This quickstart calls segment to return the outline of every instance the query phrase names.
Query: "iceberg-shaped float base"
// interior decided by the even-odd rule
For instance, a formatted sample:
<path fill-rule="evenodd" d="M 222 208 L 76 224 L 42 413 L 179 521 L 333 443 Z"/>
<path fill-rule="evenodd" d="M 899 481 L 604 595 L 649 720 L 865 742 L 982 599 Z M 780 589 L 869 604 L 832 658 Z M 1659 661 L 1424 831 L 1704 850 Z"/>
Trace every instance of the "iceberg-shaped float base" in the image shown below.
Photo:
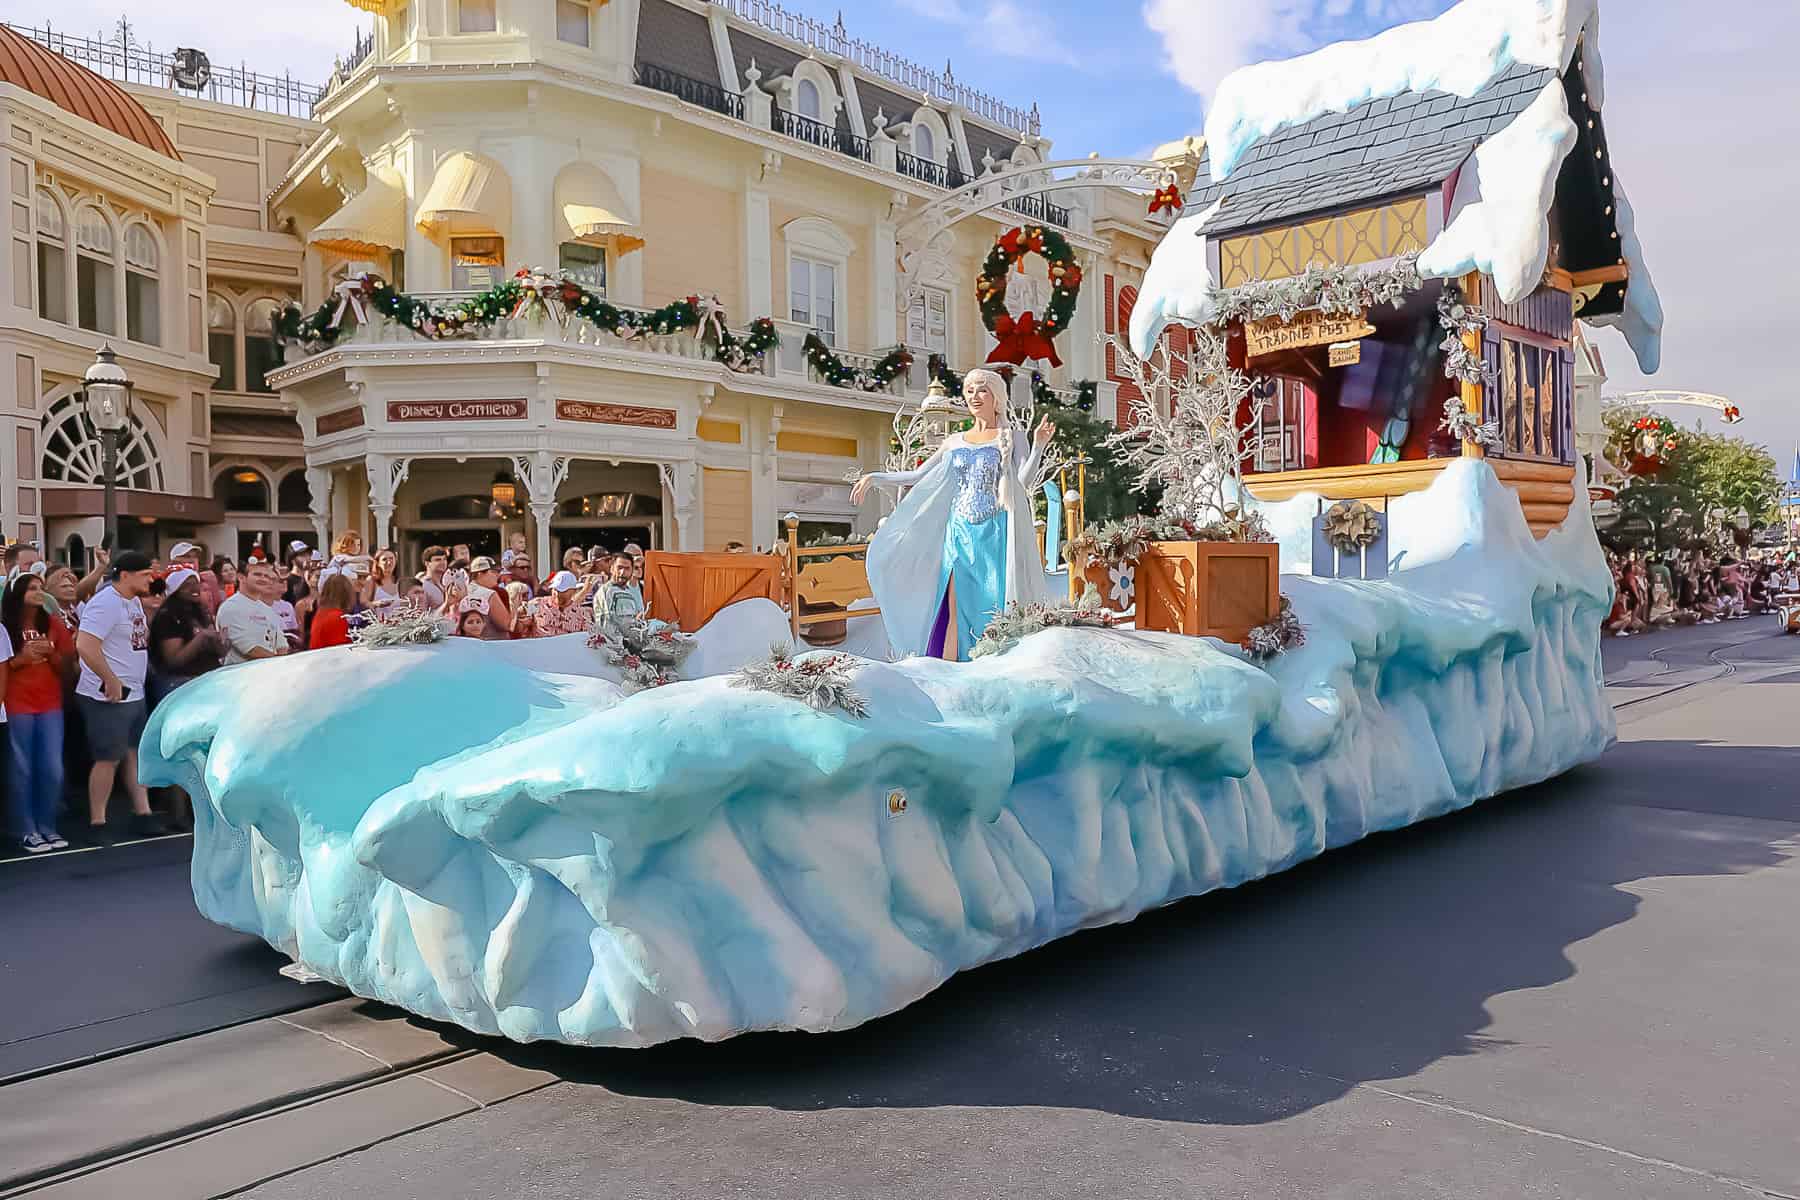
<path fill-rule="evenodd" d="M 730 686 L 720 674 L 629 697 L 581 638 L 317 652 L 216 672 L 182 688 L 156 711 L 142 746 L 146 781 L 183 785 L 195 799 L 194 897 L 209 919 L 255 935 L 355 993 L 488 1034 L 618 1047 L 773 1029 L 838 1030 L 905 1007 L 960 971 L 1179 899 L 1268 875 L 1329 849 L 1547 778 L 1602 753 L 1616 732 L 1602 689 L 1598 633 L 1611 588 L 1580 489 L 1567 526 L 1539 543 L 1490 469 L 1474 460 L 1451 464 L 1431 489 L 1394 502 L 1391 579 L 1366 583 L 1283 577 L 1310 640 L 1263 671 L 1218 642 L 1133 631 L 1051 630 L 974 664 L 869 662 L 858 679 L 874 710 L 864 722 Z M 689 665 L 717 673 L 761 650 L 784 623 L 766 601 L 721 613 Z M 1304 571 L 1315 500 L 1305 497 L 1267 508 L 1289 566 Z"/>

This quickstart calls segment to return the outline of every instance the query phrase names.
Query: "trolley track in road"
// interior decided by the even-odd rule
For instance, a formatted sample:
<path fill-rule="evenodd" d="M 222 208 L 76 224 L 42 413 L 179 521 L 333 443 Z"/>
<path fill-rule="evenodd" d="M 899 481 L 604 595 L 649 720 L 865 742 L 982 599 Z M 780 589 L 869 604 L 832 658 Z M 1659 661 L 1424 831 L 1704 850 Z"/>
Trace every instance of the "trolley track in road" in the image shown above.
<path fill-rule="evenodd" d="M 1738 673 L 1739 667 L 1749 663 L 1730 661 L 1725 654 L 1788 636 L 1780 631 L 1728 643 L 1710 648 L 1706 653 L 1707 663 L 1682 666 L 1669 662 L 1665 655 L 1684 648 L 1679 645 L 1660 646 L 1650 652 L 1648 657 L 1663 668 L 1652 673 L 1617 681 L 1608 681 L 1607 686 L 1639 686 L 1683 671 L 1706 671 L 1702 676 L 1661 688 L 1649 694 L 1612 702 L 1615 711 L 1669 698 L 1694 687 L 1732 677 Z"/>

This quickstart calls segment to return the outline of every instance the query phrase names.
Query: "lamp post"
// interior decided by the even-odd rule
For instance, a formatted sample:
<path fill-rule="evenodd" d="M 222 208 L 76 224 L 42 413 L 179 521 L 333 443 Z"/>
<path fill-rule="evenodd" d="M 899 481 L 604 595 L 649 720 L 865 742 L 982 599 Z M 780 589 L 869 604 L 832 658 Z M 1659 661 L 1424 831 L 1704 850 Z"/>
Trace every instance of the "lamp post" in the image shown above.
<path fill-rule="evenodd" d="M 105 544 L 110 549 L 117 549 L 117 504 L 115 480 L 118 436 L 127 425 L 132 381 L 118 364 L 109 343 L 98 351 L 95 361 L 84 374 L 84 403 L 88 418 L 101 437 L 103 453 L 104 517 Z"/>

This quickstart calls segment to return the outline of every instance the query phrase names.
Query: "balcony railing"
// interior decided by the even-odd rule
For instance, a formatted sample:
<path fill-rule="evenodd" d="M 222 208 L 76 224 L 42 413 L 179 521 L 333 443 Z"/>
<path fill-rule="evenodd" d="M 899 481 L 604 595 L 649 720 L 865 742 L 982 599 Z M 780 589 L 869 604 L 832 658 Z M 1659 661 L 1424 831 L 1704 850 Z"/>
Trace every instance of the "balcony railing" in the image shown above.
<path fill-rule="evenodd" d="M 866 162 L 872 159 L 867 139 L 844 133 L 819 121 L 791 111 L 776 109 L 772 115 L 776 131 L 819 148 L 832 150 Z"/>
<path fill-rule="evenodd" d="M 1069 228 L 1071 217 L 1069 208 L 1052 204 L 1042 194 L 1029 194 L 1010 197 L 1004 202 L 1004 207 L 1020 214 L 1035 222 Z"/>
<path fill-rule="evenodd" d="M 287 76 L 275 76 L 251 71 L 245 65 L 231 66 L 212 63 L 206 83 L 198 88 L 177 87 L 175 83 L 176 55 L 156 51 L 146 45 L 101 40 L 55 32 L 48 26 L 35 28 L 8 23 L 6 27 L 115 82 L 154 86 L 194 95 L 215 102 L 293 117 L 308 118 L 323 89 Z"/>
<path fill-rule="evenodd" d="M 744 119 L 744 102 L 742 97 L 711 83 L 693 78 L 655 64 L 641 63 L 636 66 L 636 81 L 639 85 L 671 95 L 685 102 L 740 120 Z"/>
<path fill-rule="evenodd" d="M 941 164 L 900 151 L 897 155 L 897 170 L 903 175 L 921 182 L 950 189 L 962 187 L 968 181 L 958 165 L 953 161 L 947 164 Z"/>
<path fill-rule="evenodd" d="M 788 10 L 770 0 L 712 0 L 715 4 L 736 16 L 798 44 L 850 60 L 853 65 L 914 92 L 923 92 L 948 103 L 961 105 L 977 118 L 1028 135 L 1040 134 L 1040 117 L 1035 104 L 1027 112 L 956 81 L 948 69 L 940 74 L 848 34 L 840 16 L 833 26 Z"/>

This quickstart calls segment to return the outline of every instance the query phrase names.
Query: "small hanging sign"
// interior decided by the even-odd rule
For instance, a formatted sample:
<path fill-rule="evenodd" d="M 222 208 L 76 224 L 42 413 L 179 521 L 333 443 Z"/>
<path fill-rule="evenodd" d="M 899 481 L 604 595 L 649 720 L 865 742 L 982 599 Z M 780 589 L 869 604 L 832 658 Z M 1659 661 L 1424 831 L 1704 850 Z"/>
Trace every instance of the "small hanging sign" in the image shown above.
<path fill-rule="evenodd" d="M 1281 351 L 1329 344 L 1372 336 L 1376 331 L 1363 314 L 1352 315 L 1326 314 L 1318 310 L 1308 310 L 1296 314 L 1292 320 L 1284 320 L 1278 315 L 1247 322 L 1244 326 L 1247 356 L 1252 359 Z"/>
<path fill-rule="evenodd" d="M 1329 348 L 1329 366 L 1335 368 L 1358 364 L 1362 359 L 1362 342 L 1358 340 L 1331 344 Z"/>

